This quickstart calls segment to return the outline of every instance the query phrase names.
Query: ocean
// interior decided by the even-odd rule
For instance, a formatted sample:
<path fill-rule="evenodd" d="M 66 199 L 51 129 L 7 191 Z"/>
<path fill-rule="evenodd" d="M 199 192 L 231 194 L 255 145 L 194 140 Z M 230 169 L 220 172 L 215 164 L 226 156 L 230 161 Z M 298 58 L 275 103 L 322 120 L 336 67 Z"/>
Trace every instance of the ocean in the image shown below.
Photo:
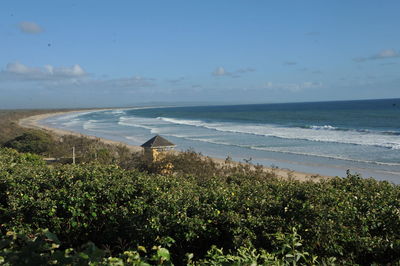
<path fill-rule="evenodd" d="M 386 180 L 400 184 L 400 99 L 387 99 L 383 100 L 369 100 L 299 103 L 207 106 L 134 108 L 81 112 L 52 117 L 42 121 L 40 123 L 53 127 L 124 142 L 133 145 L 140 145 L 156 134 L 162 135 L 177 145 L 178 150 L 192 149 L 212 157 L 224 158 L 228 156 L 237 161 L 249 160 L 254 163 L 309 173 L 315 173 L 323 175 L 345 176 L 347 171 L 360 174 L 364 177 L 373 177 L 379 180 Z"/>

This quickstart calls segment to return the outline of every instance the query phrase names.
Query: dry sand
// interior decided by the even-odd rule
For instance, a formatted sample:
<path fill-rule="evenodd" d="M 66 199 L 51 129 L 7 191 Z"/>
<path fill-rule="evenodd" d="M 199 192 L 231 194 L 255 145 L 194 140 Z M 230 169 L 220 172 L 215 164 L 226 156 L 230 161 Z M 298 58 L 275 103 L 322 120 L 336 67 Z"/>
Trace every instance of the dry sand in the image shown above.
<path fill-rule="evenodd" d="M 130 151 L 134 152 L 138 152 L 143 149 L 139 146 L 129 145 L 125 143 L 92 136 L 85 135 L 72 131 L 53 128 L 39 124 L 39 121 L 48 118 L 52 116 L 64 114 L 78 112 L 82 112 L 74 110 L 75 111 L 55 112 L 32 116 L 24 118 L 19 121 L 19 125 L 26 128 L 39 129 L 48 132 L 57 136 L 71 135 L 96 139 L 102 141 L 103 143 L 115 145 L 123 145 L 127 147 Z M 289 169 L 273 168 L 264 167 L 264 171 L 275 173 L 278 177 L 285 178 L 289 178 L 297 180 L 304 181 L 310 180 L 317 181 L 322 179 L 329 178 L 329 176 L 324 176 L 317 174 L 305 173 L 301 172 L 293 171 Z M 211 158 L 216 162 L 221 164 L 225 163 L 225 159 L 215 158 Z M 234 164 L 237 162 L 231 162 Z"/>

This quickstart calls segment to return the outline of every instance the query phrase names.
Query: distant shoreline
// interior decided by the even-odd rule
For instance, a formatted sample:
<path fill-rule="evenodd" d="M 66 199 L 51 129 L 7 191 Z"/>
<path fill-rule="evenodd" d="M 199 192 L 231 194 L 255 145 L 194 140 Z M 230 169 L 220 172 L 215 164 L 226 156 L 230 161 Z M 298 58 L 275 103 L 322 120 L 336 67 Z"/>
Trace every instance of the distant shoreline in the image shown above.
<path fill-rule="evenodd" d="M 72 113 L 76 113 L 88 111 L 93 111 L 110 110 L 108 109 L 94 109 L 92 110 L 75 110 L 59 112 L 50 113 L 31 116 L 25 118 L 19 119 L 19 125 L 22 127 L 41 130 L 48 132 L 57 136 L 71 135 L 79 137 L 86 137 L 90 139 L 97 139 L 106 144 L 117 145 L 122 145 L 127 147 L 130 151 L 135 152 L 141 151 L 141 147 L 127 144 L 127 143 L 116 141 L 106 139 L 88 135 L 83 134 L 73 131 L 62 129 L 54 128 L 44 125 L 40 124 L 39 121 L 55 116 L 67 114 Z"/>
<path fill-rule="evenodd" d="M 42 130 L 60 137 L 60 136 L 71 135 L 79 137 L 85 137 L 98 140 L 106 144 L 115 145 L 121 145 L 125 146 L 132 152 L 139 152 L 143 149 L 139 146 L 131 145 L 124 142 L 111 140 L 94 136 L 87 135 L 83 134 L 73 131 L 55 128 L 40 124 L 39 121 L 55 116 L 62 115 L 71 113 L 86 112 L 108 110 L 115 110 L 112 108 L 105 108 L 103 109 L 96 109 L 74 110 L 68 111 L 54 112 L 43 114 L 26 117 L 19 120 L 18 123 L 21 127 Z M 289 169 L 273 168 L 263 166 L 264 170 L 266 171 L 275 173 L 278 177 L 283 178 L 290 178 L 301 181 L 309 181 L 307 180 L 317 181 L 323 179 L 330 178 L 331 176 L 322 175 L 311 173 L 306 173 L 295 171 Z M 213 160 L 218 163 L 224 163 L 226 159 L 218 158 L 213 158 L 209 157 Z M 232 163 L 238 163 L 237 161 Z"/>

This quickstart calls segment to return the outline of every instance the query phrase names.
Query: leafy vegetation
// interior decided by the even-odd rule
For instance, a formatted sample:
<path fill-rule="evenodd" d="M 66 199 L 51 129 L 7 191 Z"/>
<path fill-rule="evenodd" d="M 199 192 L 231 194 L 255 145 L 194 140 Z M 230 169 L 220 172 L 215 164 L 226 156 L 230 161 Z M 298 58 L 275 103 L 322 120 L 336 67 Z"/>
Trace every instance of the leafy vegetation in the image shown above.
<path fill-rule="evenodd" d="M 57 236 L 47 230 L 40 230 L 39 232 L 28 237 L 23 234 L 18 234 L 14 232 L 7 232 L 7 235 L 1 239 L 3 247 L 0 251 L 0 263 L 4 263 L 14 265 L 46 265 L 51 264 L 74 265 L 173 265 L 169 249 L 159 246 L 153 246 L 149 252 L 144 246 L 139 246 L 133 250 L 127 250 L 113 257 L 107 255 L 105 251 L 100 249 L 90 242 L 84 245 L 78 250 L 73 248 L 65 249 L 60 249 L 60 241 Z M 265 265 L 298 265 L 305 264 L 314 265 L 318 264 L 325 265 L 335 265 L 335 258 L 323 259 L 319 261 L 316 256 L 311 256 L 306 252 L 301 251 L 302 244 L 297 234 L 295 229 L 293 229 L 293 234 L 284 235 L 279 233 L 276 239 L 283 240 L 282 249 L 275 252 L 269 253 L 264 250 L 257 250 L 251 247 L 241 247 L 233 253 L 224 253 L 224 251 L 214 246 L 208 251 L 204 259 L 193 261 L 193 254 L 187 254 L 184 262 L 188 265 L 256 265 L 260 264 Z"/>
<path fill-rule="evenodd" d="M 11 140 L 7 141 L 4 145 L 6 147 L 12 148 L 17 150 L 21 152 L 27 152 L 32 153 L 43 154 L 51 149 L 51 137 L 44 133 L 40 131 L 32 131 L 30 132 L 26 132 L 19 136 Z"/>
<path fill-rule="evenodd" d="M 55 111 L 56 110 L 0 110 L 0 146 L 2 146 L 8 141 L 27 132 L 38 131 L 29 129 L 23 128 L 18 125 L 18 120 L 28 116 L 38 115 Z"/>
<path fill-rule="evenodd" d="M 233 162 L 228 158 L 223 162 L 219 162 L 209 157 L 203 156 L 193 150 L 188 150 L 183 152 L 173 152 L 165 154 L 163 157 L 155 161 L 151 162 L 146 161 L 140 153 L 133 154 L 128 169 L 137 169 L 148 173 L 157 174 L 172 174 L 176 176 L 185 177 L 189 176 L 194 177 L 197 182 L 201 182 L 214 177 L 224 178 L 226 183 L 234 177 L 239 178 L 241 177 L 255 179 L 263 179 L 276 177 L 273 171 L 266 171 L 266 169 L 260 165 L 254 165 L 247 163 L 246 164 Z"/>
<path fill-rule="evenodd" d="M 156 165 L 149 166 L 145 169 L 135 169 L 144 163 L 134 157 L 128 171 L 117 165 L 94 162 L 77 165 L 58 165 L 48 166 L 36 155 L 19 153 L 14 150 L 2 148 L 0 153 L 0 229 L 4 236 L 1 242 L 1 259 L 10 264 L 19 264 L 22 257 L 44 259 L 46 263 L 59 262 L 88 264 L 93 261 L 101 265 L 112 265 L 148 263 L 153 264 L 200 264 L 217 265 L 262 263 L 279 265 L 314 264 L 369 264 L 373 262 L 384 264 L 400 262 L 400 186 L 352 175 L 344 178 L 334 178 L 319 182 L 300 182 L 274 178 L 273 174 L 258 171 L 256 167 L 239 166 L 214 169 L 209 161 L 192 152 L 167 157 Z M 162 163 L 174 162 L 174 171 L 161 176 Z"/>
<path fill-rule="evenodd" d="M 81 136 L 66 135 L 61 137 L 52 135 L 47 132 L 40 130 L 23 128 L 18 125 L 18 120 L 27 116 L 42 114 L 60 110 L 20 110 L 12 111 L 5 110 L 0 112 L 0 146 L 12 148 L 22 152 L 28 152 L 58 159 L 57 161 L 63 163 L 72 163 L 72 147 L 75 147 L 76 158 L 78 162 L 86 162 L 96 161 L 105 164 L 117 164 L 122 167 L 129 168 L 132 164 L 132 154 L 126 146 L 119 145 L 111 145 L 101 142 L 100 139 Z"/>

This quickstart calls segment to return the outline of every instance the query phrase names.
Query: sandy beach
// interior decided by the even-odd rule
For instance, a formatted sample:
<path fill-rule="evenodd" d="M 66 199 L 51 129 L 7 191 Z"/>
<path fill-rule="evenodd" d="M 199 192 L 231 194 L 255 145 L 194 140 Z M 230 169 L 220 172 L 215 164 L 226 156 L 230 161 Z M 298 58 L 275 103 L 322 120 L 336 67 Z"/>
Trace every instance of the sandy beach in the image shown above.
<path fill-rule="evenodd" d="M 60 115 L 78 112 L 87 111 L 89 110 L 73 110 L 71 111 L 55 112 L 31 116 L 21 119 L 18 122 L 21 127 L 35 129 L 43 130 L 49 133 L 59 137 L 66 135 L 72 135 L 80 137 L 85 137 L 102 141 L 104 143 L 114 145 L 123 145 L 127 147 L 130 151 L 135 152 L 139 152 L 143 149 L 139 146 L 130 145 L 126 143 L 97 137 L 93 136 L 86 135 L 72 131 L 53 128 L 40 124 L 39 121 L 46 119 L 50 117 Z M 275 173 L 278 177 L 283 178 L 290 178 L 301 181 L 305 181 L 309 180 L 316 181 L 330 177 L 330 176 L 315 174 L 317 173 L 306 173 L 295 171 L 288 169 L 276 168 L 264 167 L 265 171 Z M 219 158 L 212 158 L 214 161 L 222 164 L 225 163 L 225 159 Z M 106 109 L 95 109 L 98 110 L 108 110 Z"/>

